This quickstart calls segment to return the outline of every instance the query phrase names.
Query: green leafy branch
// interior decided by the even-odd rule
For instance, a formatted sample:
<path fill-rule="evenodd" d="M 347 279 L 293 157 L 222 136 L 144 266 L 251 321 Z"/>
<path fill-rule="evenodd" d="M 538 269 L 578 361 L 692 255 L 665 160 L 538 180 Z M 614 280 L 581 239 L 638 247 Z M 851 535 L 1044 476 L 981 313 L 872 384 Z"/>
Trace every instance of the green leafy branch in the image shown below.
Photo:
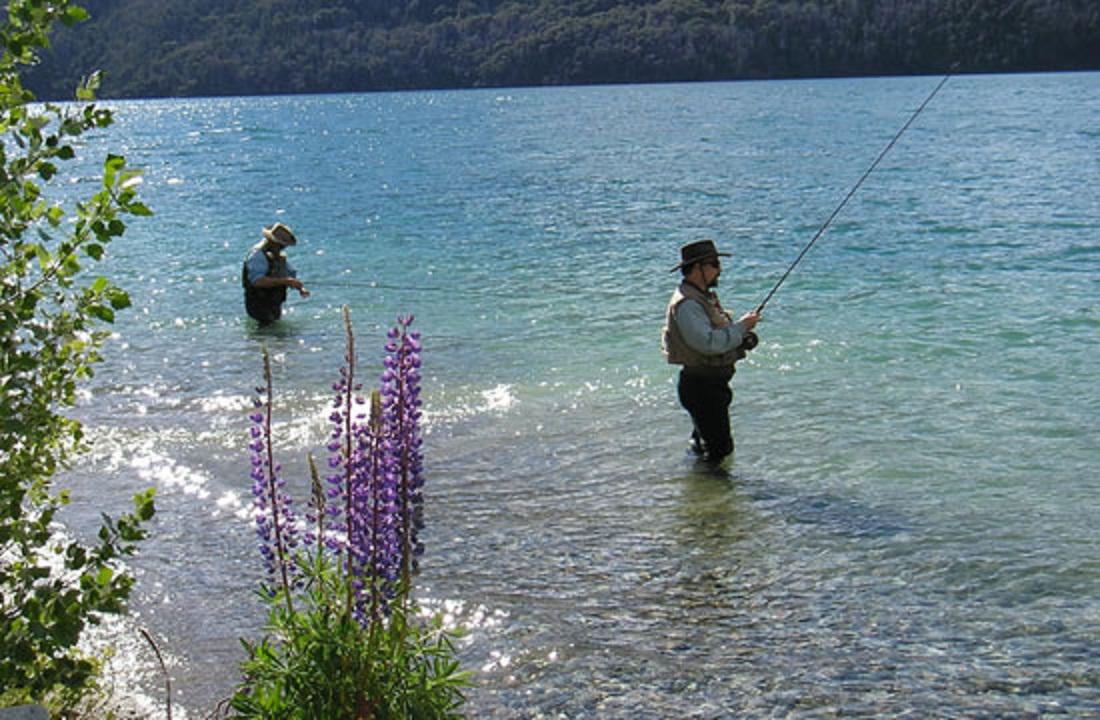
<path fill-rule="evenodd" d="M 100 79 L 94 73 L 78 88 L 77 97 L 87 103 L 75 110 L 48 104 L 39 107 L 20 81 L 20 68 L 35 63 L 37 51 L 47 46 L 51 23 L 73 24 L 87 18 L 85 10 L 65 0 L 13 0 L 7 4 L 7 21 L 0 28 L 3 53 L 0 57 L 0 648 L 0 706 L 41 701 L 60 711 L 73 706 L 94 686 L 98 660 L 76 649 L 85 627 L 98 622 L 100 614 L 122 612 L 135 580 L 120 561 L 135 552 L 155 511 L 152 489 L 134 495 L 132 511 L 114 519 L 105 515 L 96 542 L 87 545 L 59 529 L 59 511 L 70 502 L 67 490 L 54 491 L 52 477 L 84 449 L 83 427 L 62 412 L 75 404 L 77 383 L 91 376 L 106 334 L 99 324 L 114 321 L 115 312 L 130 306 L 130 296 L 101 276 L 83 284 L 84 262 L 104 259 L 106 246 L 125 232 L 124 215 L 146 216 L 152 213 L 136 196 L 141 171 L 129 169 L 121 156 L 107 155 L 98 192 L 77 204 L 74 219 L 68 224 L 63 204 L 47 200 L 46 192 L 65 162 L 76 159 L 76 137 L 111 125 L 112 113 L 91 103 Z"/>

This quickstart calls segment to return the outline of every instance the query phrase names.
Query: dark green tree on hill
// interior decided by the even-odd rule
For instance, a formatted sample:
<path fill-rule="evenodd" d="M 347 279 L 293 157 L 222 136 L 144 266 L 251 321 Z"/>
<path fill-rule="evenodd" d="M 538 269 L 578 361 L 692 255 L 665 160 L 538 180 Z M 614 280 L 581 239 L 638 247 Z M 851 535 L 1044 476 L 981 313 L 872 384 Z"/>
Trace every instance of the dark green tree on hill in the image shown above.
<path fill-rule="evenodd" d="M 104 94 L 119 97 L 331 92 L 425 88 L 935 73 L 956 67 L 960 73 L 1100 69 L 1100 5 L 1091 0 L 497 0 L 265 0 L 89 0 L 93 32 L 60 32 L 48 61 L 32 76 L 32 85 L 43 94 L 60 98 L 87 67 L 100 67 L 105 73 Z"/>

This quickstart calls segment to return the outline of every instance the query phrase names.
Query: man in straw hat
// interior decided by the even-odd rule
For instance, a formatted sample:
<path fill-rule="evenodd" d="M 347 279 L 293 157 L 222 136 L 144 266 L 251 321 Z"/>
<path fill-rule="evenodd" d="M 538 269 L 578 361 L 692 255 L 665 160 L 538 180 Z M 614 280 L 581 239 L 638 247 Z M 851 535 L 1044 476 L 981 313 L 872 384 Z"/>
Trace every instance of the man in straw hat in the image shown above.
<path fill-rule="evenodd" d="M 735 371 L 734 364 L 745 356 L 745 339 L 761 317 L 756 311 L 750 311 L 734 322 L 730 313 L 723 309 L 715 291 L 721 272 L 720 257 L 728 257 L 730 253 L 719 253 L 713 240 L 700 240 L 681 247 L 681 262 L 671 270 L 680 270 L 683 280 L 673 294 L 668 305 L 662 339 L 662 349 L 669 363 L 682 366 L 678 383 L 679 400 L 693 420 L 692 448 L 708 462 L 716 465 L 734 451 L 729 416 L 732 392 L 728 384 Z"/>
<path fill-rule="evenodd" d="M 262 229 L 263 240 L 251 248 L 242 268 L 242 282 L 247 313 L 262 325 L 270 324 L 280 318 L 288 287 L 297 290 L 302 297 L 309 297 L 309 292 L 301 281 L 297 279 L 297 272 L 288 262 L 284 251 L 286 247 L 296 245 L 296 237 L 288 227 L 280 222 Z"/>

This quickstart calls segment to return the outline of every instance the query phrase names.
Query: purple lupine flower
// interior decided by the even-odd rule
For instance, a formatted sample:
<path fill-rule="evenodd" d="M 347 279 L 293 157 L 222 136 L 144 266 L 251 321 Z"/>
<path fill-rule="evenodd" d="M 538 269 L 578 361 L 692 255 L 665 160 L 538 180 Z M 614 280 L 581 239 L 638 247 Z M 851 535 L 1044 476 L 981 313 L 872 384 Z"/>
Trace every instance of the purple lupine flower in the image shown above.
<path fill-rule="evenodd" d="M 272 410 L 272 386 L 270 360 L 265 348 L 264 357 L 264 368 L 266 387 L 257 388 L 258 395 L 253 404 L 257 411 L 249 415 L 253 424 L 250 434 L 252 492 L 256 530 L 270 589 L 277 580 L 281 582 L 289 605 L 291 581 L 297 574 L 290 552 L 297 544 L 298 527 L 293 508 L 293 500 L 286 491 L 285 482 L 280 476 L 281 467 L 274 463 L 271 426 Z"/>
<path fill-rule="evenodd" d="M 382 619 L 399 593 L 407 594 L 423 547 L 418 538 L 423 525 L 422 512 L 423 462 L 419 424 L 421 419 L 419 334 L 409 330 L 413 316 L 398 317 L 396 326 L 389 331 L 380 390 L 372 394 L 369 416 L 365 411 L 361 388 L 355 381 L 355 349 L 349 314 L 344 311 L 348 345 L 329 417 L 333 429 L 326 444 L 328 473 L 322 479 L 311 456 L 310 467 L 313 478 L 313 494 L 307 514 L 310 530 L 304 533 L 301 541 L 334 558 L 349 589 L 347 610 L 363 625 Z M 253 490 L 257 533 L 269 581 L 280 575 L 289 601 L 290 587 L 300 585 L 289 553 L 299 544 L 299 527 L 278 466 L 274 465 L 271 447 L 271 378 L 269 357 L 264 352 L 266 388 L 258 388 L 251 437 Z"/>
<path fill-rule="evenodd" d="M 397 515 L 401 580 L 407 585 L 418 566 L 418 556 L 423 550 L 418 538 L 422 523 L 423 458 L 421 451 L 422 443 L 419 426 L 421 417 L 420 382 L 420 337 L 418 332 L 409 330 L 413 316 L 398 317 L 397 326 L 390 331 L 382 383 L 383 409 L 383 431 L 387 439 L 387 475 L 392 491 L 392 503 Z"/>
<path fill-rule="evenodd" d="M 389 331 L 381 390 L 373 396 L 369 423 L 355 423 L 351 431 L 356 436 L 351 458 L 346 460 L 347 484 L 343 490 L 351 520 L 347 524 L 347 564 L 349 577 L 355 586 L 354 611 L 356 619 L 363 624 L 380 619 L 388 610 L 389 603 L 402 588 L 408 589 L 411 573 L 415 570 L 419 544 L 422 467 L 418 423 L 420 416 L 418 335 L 408 332 L 409 318 L 398 318 L 398 326 Z"/>
<path fill-rule="evenodd" d="M 352 480 L 353 505 L 357 520 L 349 544 L 356 581 L 355 615 L 363 625 L 379 618 L 385 609 L 387 580 L 384 574 L 379 572 L 378 561 L 379 548 L 387 544 L 389 518 L 377 501 L 382 461 L 380 425 L 375 416 L 370 423 L 358 427 L 355 473 Z"/>
<path fill-rule="evenodd" d="M 344 364 L 339 370 L 340 380 L 331 386 L 335 394 L 329 419 L 332 424 L 332 430 L 326 446 L 328 453 L 327 465 L 331 472 L 325 477 L 324 502 L 324 514 L 331 522 L 330 531 L 323 540 L 323 546 L 333 553 L 338 555 L 345 550 L 350 527 L 355 524 L 355 515 L 350 511 L 352 500 L 350 489 L 350 481 L 356 463 L 354 450 L 355 436 L 363 414 L 356 408 L 362 401 L 358 394 L 360 387 L 354 383 L 355 354 L 349 319 L 345 311 L 348 344 Z"/>

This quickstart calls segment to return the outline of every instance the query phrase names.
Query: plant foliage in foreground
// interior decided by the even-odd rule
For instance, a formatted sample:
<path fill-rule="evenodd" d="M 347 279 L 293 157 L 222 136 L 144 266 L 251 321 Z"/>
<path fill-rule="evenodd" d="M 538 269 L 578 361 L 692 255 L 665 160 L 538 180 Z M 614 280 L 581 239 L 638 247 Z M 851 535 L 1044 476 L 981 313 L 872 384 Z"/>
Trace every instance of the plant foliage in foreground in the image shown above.
<path fill-rule="evenodd" d="M 274 457 L 272 432 L 273 392 L 269 356 L 264 352 L 264 386 L 257 389 L 251 441 L 255 521 L 267 578 L 260 593 L 270 607 L 265 637 L 256 643 L 243 641 L 248 656 L 242 667 L 244 678 L 230 705 L 240 717 L 318 719 L 459 718 L 467 678 L 454 657 L 453 632 L 444 628 L 439 618 L 420 623 L 411 593 L 421 545 L 423 475 L 420 430 L 420 346 L 418 333 L 409 330 L 413 317 L 401 317 L 389 334 L 380 389 L 372 392 L 369 405 L 356 378 L 356 354 L 349 314 L 344 308 L 347 349 L 335 390 L 327 476 L 322 479 L 310 455 L 313 490 L 307 513 L 299 516 Z"/>
<path fill-rule="evenodd" d="M 57 514 L 68 501 L 67 492 L 53 490 L 52 479 L 84 446 L 81 424 L 59 412 L 75 403 L 77 382 L 90 377 L 106 334 L 96 321 L 112 322 L 116 311 L 130 306 L 127 294 L 100 276 L 87 284 L 77 282 L 83 263 L 102 259 L 106 246 L 126 229 L 120 216 L 151 214 L 135 197 L 140 173 L 126 168 L 123 157 L 107 156 L 98 190 L 90 199 L 76 204 L 74 217 L 44 195 L 63 161 L 73 160 L 78 136 L 111 125 L 111 113 L 91 103 L 98 81 L 93 77 L 76 92 L 83 107 L 39 105 L 21 83 L 20 69 L 35 63 L 56 20 L 69 26 L 88 17 L 83 9 L 64 0 L 10 0 L 0 34 L 4 54 L 0 60 L 0 649 L 0 706 L 29 702 L 43 702 L 58 711 L 73 707 L 93 684 L 97 661 L 75 649 L 85 626 L 96 623 L 98 613 L 121 613 L 134 581 L 118 562 L 146 535 L 141 523 L 153 516 L 152 489 L 135 497 L 135 512 L 114 520 L 105 516 L 96 544 L 88 545 L 57 533 Z"/>

